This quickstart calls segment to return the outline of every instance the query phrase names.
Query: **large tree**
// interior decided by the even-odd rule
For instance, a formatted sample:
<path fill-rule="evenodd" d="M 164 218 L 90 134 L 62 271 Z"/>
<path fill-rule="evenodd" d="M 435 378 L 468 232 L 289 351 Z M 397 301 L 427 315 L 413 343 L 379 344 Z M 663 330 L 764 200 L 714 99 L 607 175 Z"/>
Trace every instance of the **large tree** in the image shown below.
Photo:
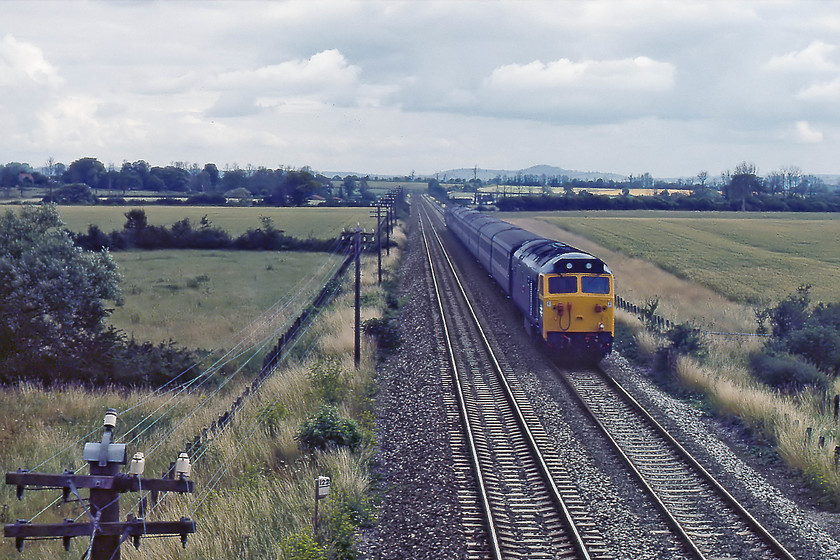
<path fill-rule="evenodd" d="M 757 174 L 757 169 L 755 164 L 742 161 L 736 168 L 734 174 L 731 175 L 724 187 L 724 194 L 728 201 L 739 203 L 741 212 L 746 210 L 746 200 L 754 194 L 763 191 L 763 185 Z"/>
<path fill-rule="evenodd" d="M 72 162 L 63 175 L 62 179 L 66 183 L 84 183 L 94 189 L 105 187 L 107 179 L 107 171 L 104 165 L 95 158 L 86 157 Z"/>
<path fill-rule="evenodd" d="M 119 277 L 115 263 L 107 252 L 89 252 L 75 247 L 54 205 L 24 206 L 18 214 L 10 210 L 0 216 L 0 380 L 6 382 L 19 378 L 37 379 L 47 383 L 83 377 L 86 363 L 106 346 L 110 333 L 105 329 L 104 320 L 108 314 L 107 302 L 120 300 Z"/>

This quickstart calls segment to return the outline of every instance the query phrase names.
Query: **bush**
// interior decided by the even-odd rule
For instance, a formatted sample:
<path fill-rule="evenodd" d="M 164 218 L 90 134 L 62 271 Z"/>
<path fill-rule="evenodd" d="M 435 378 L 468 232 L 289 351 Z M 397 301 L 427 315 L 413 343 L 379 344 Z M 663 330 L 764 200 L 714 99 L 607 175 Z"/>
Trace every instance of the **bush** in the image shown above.
<path fill-rule="evenodd" d="M 373 318 L 363 322 L 363 330 L 366 335 L 373 336 L 376 340 L 378 348 L 385 350 L 392 350 L 399 346 L 401 340 L 398 327 L 394 321 L 383 318 Z"/>
<path fill-rule="evenodd" d="M 671 343 L 671 348 L 676 351 L 681 353 L 699 357 L 703 356 L 706 351 L 706 347 L 700 331 L 689 323 L 683 323 L 675 326 L 666 333 L 666 337 Z"/>
<path fill-rule="evenodd" d="M 352 420 L 340 417 L 336 408 L 332 406 L 324 405 L 316 415 L 308 419 L 302 426 L 296 438 L 303 448 L 323 450 L 332 447 L 348 447 L 352 450 L 356 449 L 362 441 L 361 433 L 356 423 Z"/>
<path fill-rule="evenodd" d="M 776 307 L 760 310 L 756 314 L 761 328 L 767 320 L 772 325 L 772 337 L 765 346 L 769 352 L 785 352 L 802 357 L 826 374 L 837 376 L 840 371 L 840 304 L 821 304 L 811 307 L 809 286 L 801 286 L 796 293 L 782 300 Z"/>
<path fill-rule="evenodd" d="M 332 404 L 336 404 L 342 401 L 349 392 L 350 386 L 347 373 L 342 369 L 341 364 L 338 358 L 333 357 L 320 360 L 313 365 L 310 371 L 310 377 L 314 386 L 317 390 L 324 401 Z"/>
<path fill-rule="evenodd" d="M 296 533 L 285 538 L 281 543 L 281 558 L 284 560 L 327 560 L 326 554 L 322 546 L 317 543 L 313 540 L 312 536 L 306 533 Z"/>
<path fill-rule="evenodd" d="M 776 388 L 787 390 L 798 390 L 809 385 L 824 388 L 828 385 L 829 381 L 828 377 L 811 364 L 807 363 L 788 353 L 764 352 L 754 352 L 749 356 L 750 366 L 755 377 L 766 384 Z"/>
<path fill-rule="evenodd" d="M 788 341 L 788 346 L 791 353 L 801 356 L 824 372 L 836 375 L 840 369 L 840 331 L 830 329 L 823 325 L 810 324 L 790 334 Z"/>

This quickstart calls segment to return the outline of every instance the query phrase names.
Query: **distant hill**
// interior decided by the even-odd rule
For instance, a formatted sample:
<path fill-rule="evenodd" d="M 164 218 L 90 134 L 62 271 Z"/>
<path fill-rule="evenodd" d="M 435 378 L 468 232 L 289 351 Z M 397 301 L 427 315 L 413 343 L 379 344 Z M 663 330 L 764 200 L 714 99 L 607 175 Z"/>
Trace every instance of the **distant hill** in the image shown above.
<path fill-rule="evenodd" d="M 570 170 L 554 166 L 544 165 L 536 165 L 524 169 L 514 170 L 479 168 L 475 170 L 471 168 L 452 169 L 439 172 L 434 175 L 441 181 L 448 181 L 460 179 L 469 180 L 475 177 L 483 181 L 491 180 L 498 176 L 503 177 L 515 177 L 520 174 L 525 175 L 553 177 L 558 176 L 566 176 L 571 179 L 592 180 L 602 179 L 607 180 L 625 180 L 627 176 L 611 173 Z"/>

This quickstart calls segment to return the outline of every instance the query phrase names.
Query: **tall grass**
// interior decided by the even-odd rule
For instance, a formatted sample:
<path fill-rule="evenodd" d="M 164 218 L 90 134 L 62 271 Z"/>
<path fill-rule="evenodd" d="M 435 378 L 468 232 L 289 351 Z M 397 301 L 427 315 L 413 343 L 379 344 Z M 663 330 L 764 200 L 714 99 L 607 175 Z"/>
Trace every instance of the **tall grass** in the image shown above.
<path fill-rule="evenodd" d="M 206 559 L 251 558 L 290 558 L 291 543 L 302 543 L 316 550 L 338 549 L 352 542 L 353 525 L 372 519 L 369 472 L 373 435 L 367 431 L 360 450 L 353 452 L 341 448 L 318 453 L 302 450 L 295 439 L 302 423 L 319 409 L 325 396 L 313 373 L 325 359 L 336 362 L 348 387 L 337 404 L 340 416 L 353 418 L 363 427 L 371 427 L 370 387 L 375 367 L 373 344 L 363 335 L 360 369 L 352 367 L 353 299 L 352 270 L 344 281 L 343 293 L 315 323 L 305 341 L 313 344 L 296 359 L 282 365 L 244 405 L 230 425 L 194 461 L 193 472 L 196 494 L 183 496 L 169 493 L 148 520 L 178 519 L 184 514 L 196 520 L 197 534 L 190 536 L 185 553 L 178 539 L 143 539 L 139 551 L 123 545 L 123 558 L 155 558 L 162 560 L 190 557 Z M 124 442 L 136 433 L 138 440 L 130 445 L 129 454 L 154 448 L 148 459 L 145 477 L 158 476 L 192 437 L 230 406 L 231 395 L 238 395 L 250 379 L 233 380 L 226 395 L 193 394 L 147 432 L 144 424 L 129 430 L 144 415 L 163 405 L 168 396 L 108 391 L 94 393 L 72 388 L 59 392 L 28 386 L 0 392 L 0 445 L 4 445 L 0 463 L 7 470 L 38 465 L 41 472 L 60 472 L 66 467 L 79 467 L 83 442 L 100 440 L 103 411 L 112 406 L 131 411 L 118 418 L 117 437 Z M 15 501 L 13 487 L 0 489 L 0 513 L 6 523 L 45 510 L 35 523 L 54 522 L 83 515 L 78 505 L 49 506 L 58 492 L 27 493 L 23 502 Z M 371 304 L 363 309 L 363 318 L 379 315 L 385 298 L 376 283 L 376 255 L 364 257 L 362 298 Z M 57 542 L 26 542 L 27 559 L 80 558 L 89 542 L 77 537 L 66 554 Z M 320 503 L 324 545 L 313 540 L 314 479 L 323 475 L 332 477 L 331 495 Z M 0 543 L 0 559 L 19 557 L 9 539 Z M 384 278 L 393 276 L 401 252 L 392 248 Z M 136 508 L 135 495 L 122 494 L 122 514 Z M 66 448 L 65 452 L 51 459 L 53 451 Z M 199 404 L 200 413 L 191 412 Z"/>
<path fill-rule="evenodd" d="M 780 456 L 791 469 L 805 473 L 819 487 L 840 502 L 840 472 L 835 456 L 835 446 L 840 446 L 840 426 L 834 416 L 830 397 L 835 392 L 805 391 L 794 394 L 788 394 L 762 384 L 753 377 L 746 365 L 746 353 L 760 343 L 752 339 L 742 342 L 712 340 L 707 340 L 709 351 L 702 363 L 695 358 L 683 355 L 678 356 L 673 365 L 673 372 L 683 385 L 690 390 L 704 395 L 720 415 L 738 418 L 773 442 Z M 625 313 L 617 313 L 616 318 L 632 330 L 641 355 L 651 358 L 667 343 L 662 337 L 648 332 L 637 318 Z"/>

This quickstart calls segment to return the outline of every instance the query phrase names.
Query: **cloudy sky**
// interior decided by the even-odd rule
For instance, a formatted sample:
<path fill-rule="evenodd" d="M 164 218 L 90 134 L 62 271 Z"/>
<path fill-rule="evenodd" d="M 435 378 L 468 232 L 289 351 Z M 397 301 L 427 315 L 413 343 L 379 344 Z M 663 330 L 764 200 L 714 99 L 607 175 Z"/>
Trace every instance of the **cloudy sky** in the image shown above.
<path fill-rule="evenodd" d="M 375 174 L 426 174 L 457 167 L 518 169 L 541 163 L 577 170 L 687 177 L 705 169 L 712 177 L 744 160 L 756 163 L 761 174 L 794 164 L 807 173 L 840 173 L 840 4 L 833 1 L 652 1 L 324 1 L 254 2 L 142 1 L 110 2 L 1 0 L 0 5 L 0 162 L 21 161 L 40 168 L 50 156 L 66 164 L 81 157 L 95 157 L 107 164 L 144 159 L 157 166 L 176 161 L 237 165 L 310 167 L 319 171 L 354 171 Z"/>

